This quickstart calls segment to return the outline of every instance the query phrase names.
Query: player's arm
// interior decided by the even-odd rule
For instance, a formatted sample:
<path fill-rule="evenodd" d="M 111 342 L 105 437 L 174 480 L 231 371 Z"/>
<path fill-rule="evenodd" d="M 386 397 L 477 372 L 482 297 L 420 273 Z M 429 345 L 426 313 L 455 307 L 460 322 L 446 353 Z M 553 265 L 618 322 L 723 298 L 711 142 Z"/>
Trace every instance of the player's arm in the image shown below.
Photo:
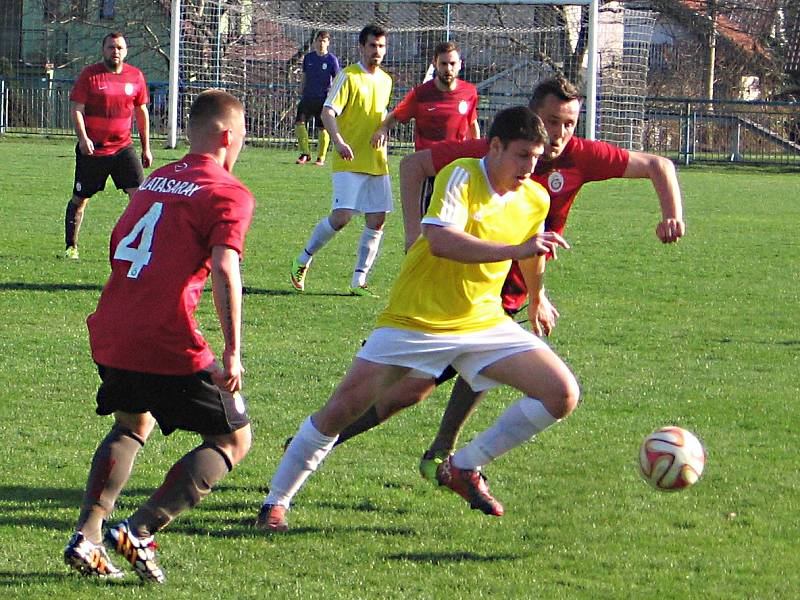
<path fill-rule="evenodd" d="M 559 313 L 546 296 L 543 284 L 543 278 L 547 261 L 545 256 L 537 256 L 519 261 L 519 266 L 528 291 L 529 302 L 528 307 L 528 316 L 533 332 L 539 336 L 548 336 L 556 325 Z"/>
<path fill-rule="evenodd" d="M 468 264 L 497 262 L 509 260 L 521 260 L 554 252 L 557 247 L 569 248 L 568 243 L 557 233 L 548 231 L 536 234 L 524 242 L 516 245 L 500 243 L 475 237 L 456 226 L 437 225 L 429 223 L 422 223 L 422 232 L 428 241 L 431 251 L 434 256 Z"/>
<path fill-rule="evenodd" d="M 629 155 L 628 163 L 623 178 L 649 178 L 659 199 L 662 215 L 662 219 L 656 229 L 656 234 L 663 243 L 674 243 L 685 234 L 685 224 L 683 220 L 681 193 L 674 164 L 669 159 L 651 154 L 631 151 Z"/>
<path fill-rule="evenodd" d="M 150 147 L 149 122 L 150 124 L 149 111 L 146 104 L 142 104 L 134 107 L 134 113 L 142 151 L 142 164 L 145 169 L 150 167 L 153 159 Z"/>
<path fill-rule="evenodd" d="M 94 155 L 94 146 L 86 131 L 85 118 L 85 104 L 72 101 L 70 113 L 78 140 L 79 147 L 82 154 L 87 155 Z"/>
<path fill-rule="evenodd" d="M 398 121 L 395 115 L 394 111 L 390 111 L 376 130 L 371 139 L 371 145 L 375 148 L 380 148 L 388 143 L 389 131 L 395 126 Z"/>
<path fill-rule="evenodd" d="M 423 185 L 427 177 L 432 177 L 436 175 L 431 152 L 428 148 L 408 155 L 402 158 L 399 166 L 400 190 L 403 217 L 405 240 L 405 250 L 408 250 L 421 233 L 421 226 L 420 222 L 422 218 L 420 196 Z"/>
<path fill-rule="evenodd" d="M 480 138 L 480 126 L 478 120 L 476 119 L 469 125 L 468 132 L 468 139 L 476 139 Z"/>
<path fill-rule="evenodd" d="M 237 251 L 226 246 L 218 245 L 213 247 L 211 257 L 212 293 L 225 344 L 222 359 L 222 370 L 214 374 L 214 381 L 220 387 L 230 392 L 242 389 L 241 343 L 241 323 L 242 287 L 239 255 Z"/>
<path fill-rule="evenodd" d="M 325 105 L 321 112 L 321 119 L 324 127 L 332 140 L 337 151 L 344 160 L 352 160 L 354 156 L 352 149 L 346 142 L 339 131 L 336 119 L 336 113 L 332 107 Z"/>

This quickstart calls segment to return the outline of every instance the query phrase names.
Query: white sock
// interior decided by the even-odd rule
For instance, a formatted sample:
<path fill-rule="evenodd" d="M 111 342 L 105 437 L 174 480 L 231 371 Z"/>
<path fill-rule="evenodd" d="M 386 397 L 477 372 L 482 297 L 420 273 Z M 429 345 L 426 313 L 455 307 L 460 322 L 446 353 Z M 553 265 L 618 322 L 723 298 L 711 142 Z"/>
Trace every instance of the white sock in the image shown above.
<path fill-rule="evenodd" d="M 479 434 L 466 446 L 454 454 L 451 461 L 454 466 L 460 469 L 476 470 L 505 453 L 527 441 L 543 430 L 557 422 L 540 401 L 528 397 L 524 397 L 501 414 L 492 426 Z"/>
<path fill-rule="evenodd" d="M 365 226 L 360 237 L 359 242 L 356 263 L 352 280 L 351 287 L 357 287 L 365 285 L 367 276 L 377 257 L 383 234 L 382 230 L 371 229 Z"/>
<path fill-rule="evenodd" d="M 297 260 L 302 265 L 307 265 L 311 260 L 312 256 L 322 248 L 334 237 L 337 232 L 330 224 L 328 217 L 326 216 L 316 225 L 306 246 L 299 255 Z"/>
<path fill-rule="evenodd" d="M 297 433 L 288 447 L 270 483 L 270 490 L 263 504 L 276 504 L 288 508 L 294 495 L 298 492 L 306 480 L 318 467 L 331 450 L 339 436 L 326 436 L 317 430 L 309 416 L 301 425 Z"/>

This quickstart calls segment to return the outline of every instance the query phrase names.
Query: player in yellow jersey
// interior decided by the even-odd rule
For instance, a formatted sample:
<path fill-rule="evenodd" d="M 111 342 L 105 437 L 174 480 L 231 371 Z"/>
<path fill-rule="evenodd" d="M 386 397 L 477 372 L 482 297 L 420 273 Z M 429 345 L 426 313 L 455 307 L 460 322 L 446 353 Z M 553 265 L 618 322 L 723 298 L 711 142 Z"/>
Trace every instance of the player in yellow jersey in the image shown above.
<path fill-rule="evenodd" d="M 505 509 L 490 493 L 479 468 L 572 413 L 578 402 L 579 387 L 571 371 L 545 343 L 504 314 L 499 293 L 513 258 L 519 261 L 529 290 L 538 290 L 546 254 L 568 245 L 558 233 L 542 231 L 550 200 L 545 189 L 529 178 L 548 138 L 540 119 L 526 107 L 515 107 L 499 112 L 489 130 L 490 148 L 484 159 L 463 159 L 448 166 L 437 176 L 431 205 L 423 220 L 423 234 L 410 249 L 378 325 L 357 355 L 347 374 L 325 406 L 305 420 L 291 441 L 272 480 L 256 524 L 269 532 L 287 530 L 286 512 L 293 497 L 333 447 L 340 432 L 366 411 L 391 384 L 408 374 L 435 378 L 451 363 L 476 391 L 507 384 L 521 391 L 524 397 L 505 411 L 493 425 L 439 466 L 437 480 L 486 514 L 501 516 Z"/>
<path fill-rule="evenodd" d="M 366 25 L 359 34 L 360 62 L 350 65 L 339 73 L 333 82 L 321 114 L 321 119 L 335 146 L 332 181 L 333 193 L 331 212 L 316 225 L 306 245 L 291 265 L 291 283 L 296 290 L 304 291 L 306 274 L 314 255 L 328 243 L 358 213 L 365 214 L 365 226 L 359 241 L 356 263 L 350 286 L 350 293 L 357 296 L 374 296 L 366 282 L 367 276 L 375 261 L 381 242 L 386 214 L 392 210 L 392 194 L 388 170 L 387 149 L 385 144 L 373 147 L 370 139 L 385 116 L 392 90 L 392 79 L 379 67 L 386 53 L 386 31 L 378 25 Z"/>

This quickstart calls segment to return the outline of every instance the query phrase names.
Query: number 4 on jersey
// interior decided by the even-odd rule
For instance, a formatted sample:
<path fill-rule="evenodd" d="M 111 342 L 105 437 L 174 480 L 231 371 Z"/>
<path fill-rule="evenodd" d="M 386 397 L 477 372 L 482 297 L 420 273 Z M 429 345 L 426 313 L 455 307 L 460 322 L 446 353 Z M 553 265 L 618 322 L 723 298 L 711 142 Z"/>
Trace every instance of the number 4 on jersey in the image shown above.
<path fill-rule="evenodd" d="M 161 216 L 163 203 L 156 202 L 141 219 L 137 222 L 129 233 L 121 239 L 115 250 L 113 258 L 119 260 L 131 262 L 127 277 L 137 279 L 143 267 L 149 264 L 152 254 L 150 250 L 152 244 L 155 228 Z M 141 238 L 137 247 L 133 245 L 141 233 Z"/>

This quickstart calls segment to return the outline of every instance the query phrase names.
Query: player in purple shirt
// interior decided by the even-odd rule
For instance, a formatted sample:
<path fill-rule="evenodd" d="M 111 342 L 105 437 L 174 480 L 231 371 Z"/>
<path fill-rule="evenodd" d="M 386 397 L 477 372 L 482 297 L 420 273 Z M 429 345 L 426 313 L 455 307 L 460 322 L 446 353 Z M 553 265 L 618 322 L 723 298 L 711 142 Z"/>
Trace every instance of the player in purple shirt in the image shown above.
<path fill-rule="evenodd" d="M 332 82 L 340 68 L 339 62 L 336 56 L 328 51 L 330 40 L 330 34 L 326 31 L 319 31 L 315 36 L 313 44 L 314 50 L 304 55 L 302 68 L 304 76 L 301 91 L 301 99 L 299 103 L 295 122 L 296 134 L 301 153 L 295 164 L 305 164 L 311 160 L 307 124 L 313 117 L 319 132 L 318 143 L 318 157 L 315 163 L 318 167 L 324 165 L 330 138 L 322 123 L 320 114 Z"/>

